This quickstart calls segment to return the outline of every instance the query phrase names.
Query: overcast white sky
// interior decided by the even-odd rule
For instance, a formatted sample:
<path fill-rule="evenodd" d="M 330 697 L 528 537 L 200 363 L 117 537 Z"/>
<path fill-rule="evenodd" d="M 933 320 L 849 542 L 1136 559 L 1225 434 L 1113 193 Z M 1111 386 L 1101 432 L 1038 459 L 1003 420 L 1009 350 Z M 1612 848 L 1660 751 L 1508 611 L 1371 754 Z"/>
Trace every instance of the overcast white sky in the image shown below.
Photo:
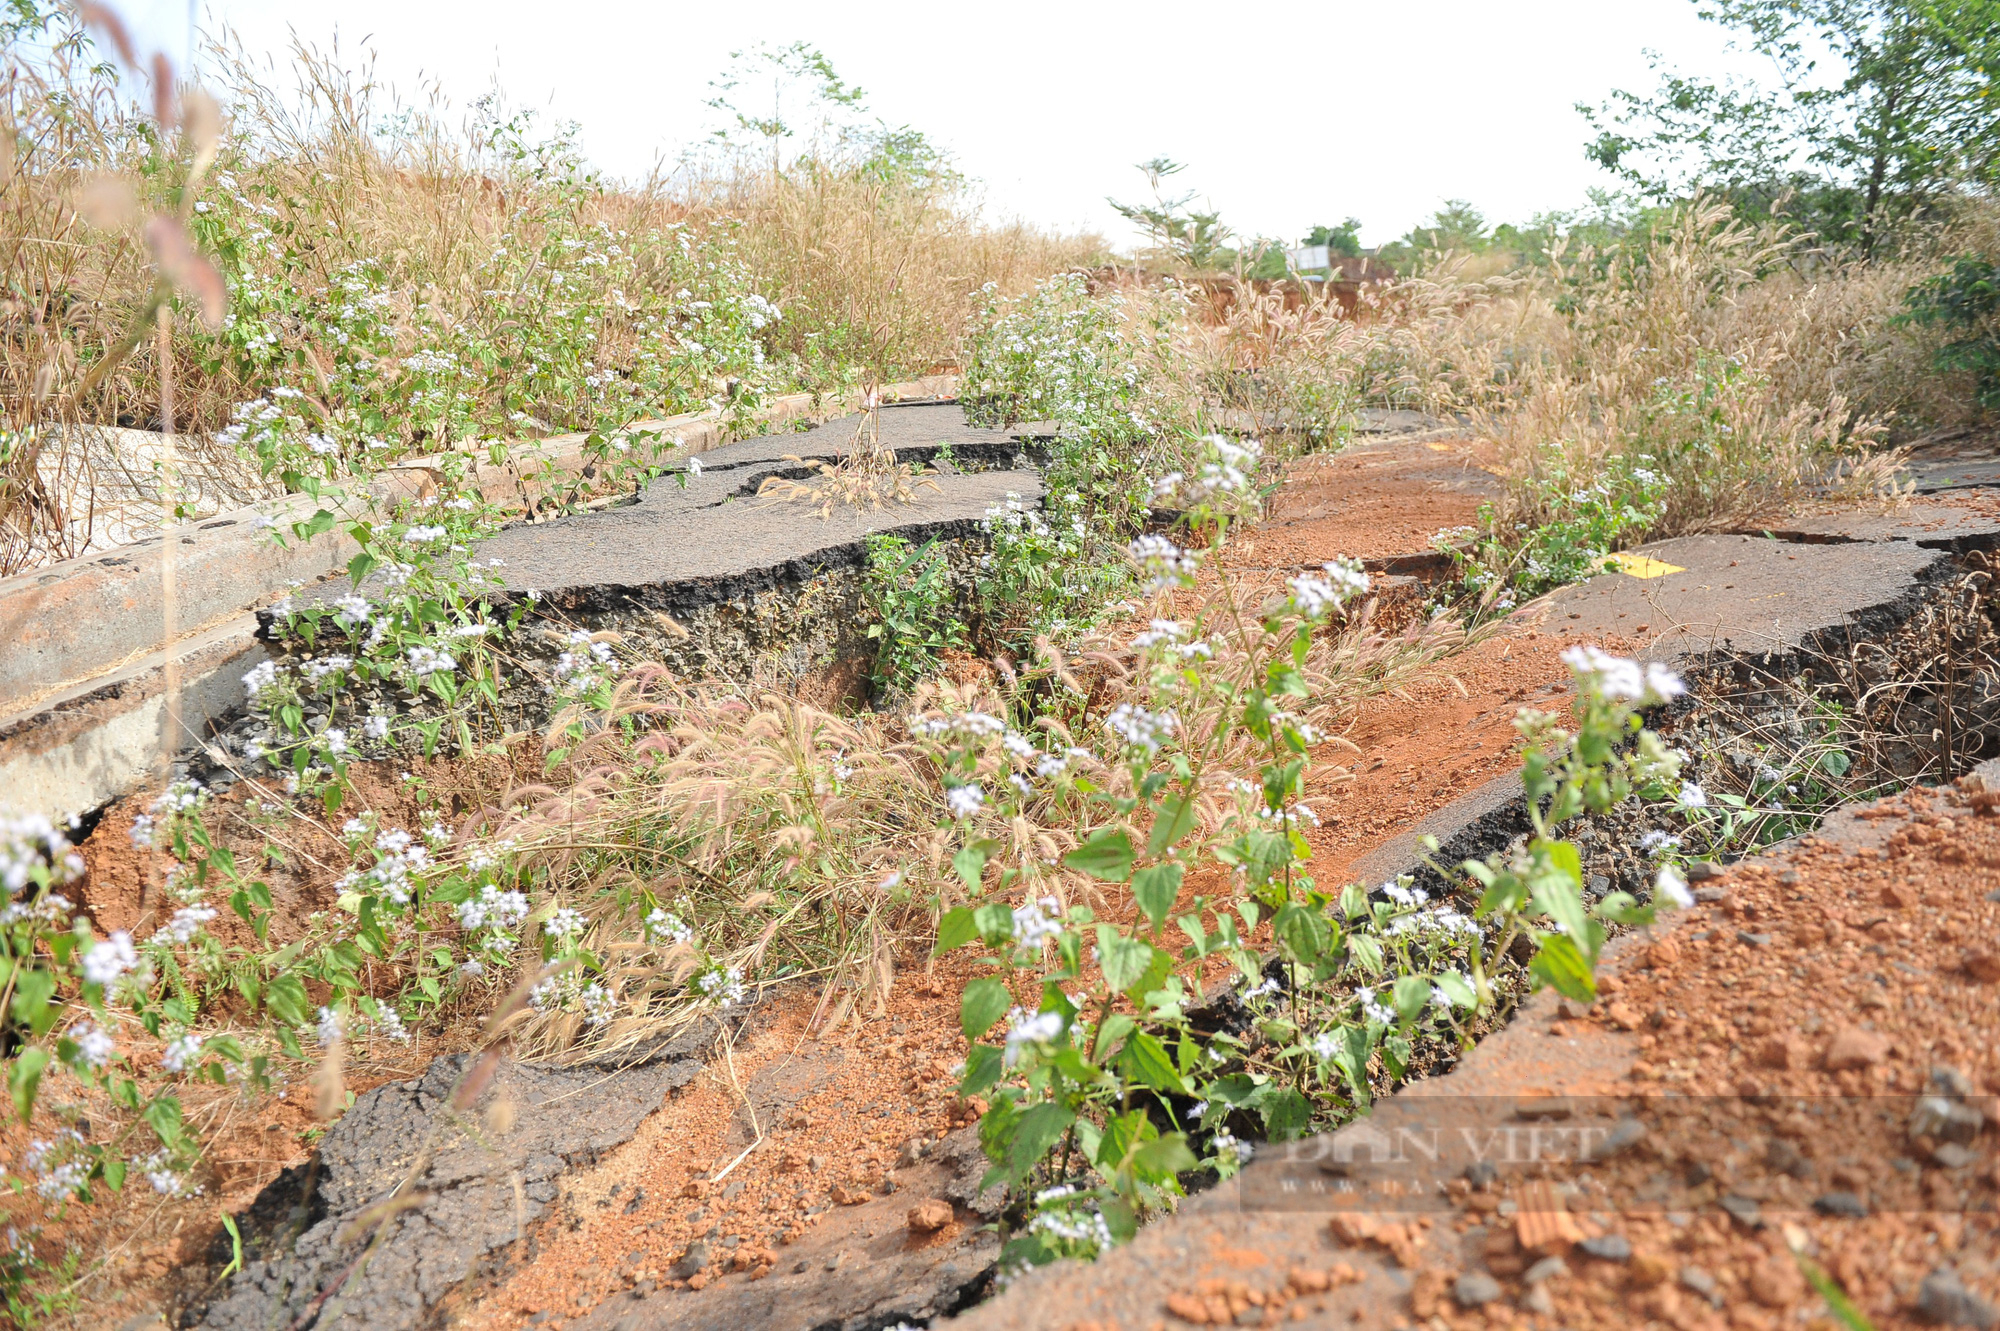
<path fill-rule="evenodd" d="M 1757 72 L 1760 66 L 1725 51 L 1722 32 L 1697 20 L 1691 0 L 1450 0 L 1182 6 L 1126 0 L 1013 0 L 997 6 L 891 0 L 632 3 L 627 0 L 479 0 L 204 0 L 205 22 L 227 21 L 250 49 L 283 57 L 291 35 L 377 53 L 379 74 L 403 88 L 434 76 L 461 105 L 498 80 L 513 100 L 580 123 L 591 160 L 614 175 L 641 176 L 659 153 L 674 158 L 705 126 L 707 85 L 737 47 L 802 40 L 819 45 L 883 120 L 921 129 L 983 183 L 990 210 L 1056 227 L 1096 229 L 1123 246 L 1132 237 L 1103 199 L 1146 197 L 1135 163 L 1162 153 L 1188 164 L 1179 181 L 1203 194 L 1239 232 L 1297 239 L 1312 223 L 1359 216 L 1370 245 L 1395 238 L 1452 196 L 1470 200 L 1495 222 L 1583 204 L 1588 187 L 1609 182 L 1581 156 L 1587 129 L 1572 104 L 1600 101 L 1612 87 L 1651 88 L 1642 48 L 1653 47 L 1687 70 Z M 147 41 L 178 56 L 184 48 L 188 0 L 124 0 L 120 7 Z"/>

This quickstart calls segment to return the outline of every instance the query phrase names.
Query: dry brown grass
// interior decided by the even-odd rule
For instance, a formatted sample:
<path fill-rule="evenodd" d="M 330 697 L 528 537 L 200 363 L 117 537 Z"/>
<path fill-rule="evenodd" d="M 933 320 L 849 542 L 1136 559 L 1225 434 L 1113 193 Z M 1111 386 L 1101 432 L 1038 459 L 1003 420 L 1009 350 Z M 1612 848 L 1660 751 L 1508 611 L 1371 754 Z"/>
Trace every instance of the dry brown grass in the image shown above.
<path fill-rule="evenodd" d="M 1017 223 L 989 223 L 967 183 L 946 171 L 887 176 L 854 162 L 803 162 L 778 174 L 741 165 L 623 185 L 596 178 L 567 141 L 484 103 L 462 116 L 433 94 L 409 104 L 338 50 L 297 49 L 283 66 L 252 61 L 224 41 L 211 52 L 231 128 L 193 227 L 230 279 L 236 318 L 272 330 L 270 349 L 246 353 L 241 336 L 180 335 L 173 344 L 177 426 L 199 436 L 227 425 L 235 408 L 278 386 L 304 391 L 312 422 L 344 421 L 355 438 L 386 438 L 391 454 L 345 456 L 348 466 L 382 463 L 395 452 L 555 430 L 585 430 L 783 391 L 889 381 L 954 363 L 959 336 L 984 282 L 1018 289 L 1099 249 L 1093 237 L 1053 237 Z M 61 421 L 159 428 L 162 373 L 150 342 L 87 389 L 83 375 L 124 333 L 157 277 L 140 225 L 178 177 L 180 147 L 127 107 L 82 37 L 71 31 L 51 54 L 28 42 L 1 50 L 0 256 L 9 274 L 0 316 L 0 380 L 9 431 Z M 0 470 L 37 490 L 35 502 L 19 507 L 0 572 L 66 555 L 92 541 L 99 488 L 83 451 L 64 435 L 33 459 L 27 445 L 0 441 Z M 668 366 L 694 301 L 721 302 L 754 291 L 784 311 L 745 342 L 702 336 L 712 355 L 700 365 Z M 443 350 L 469 369 L 450 389 L 465 395 L 447 420 L 416 410 L 409 358 Z M 362 264 L 388 341 L 359 369 L 338 311 L 353 300 L 341 283 Z M 620 252 L 613 265 L 549 275 L 581 237 Z M 698 246 L 692 267 L 677 247 L 684 236 Z"/>

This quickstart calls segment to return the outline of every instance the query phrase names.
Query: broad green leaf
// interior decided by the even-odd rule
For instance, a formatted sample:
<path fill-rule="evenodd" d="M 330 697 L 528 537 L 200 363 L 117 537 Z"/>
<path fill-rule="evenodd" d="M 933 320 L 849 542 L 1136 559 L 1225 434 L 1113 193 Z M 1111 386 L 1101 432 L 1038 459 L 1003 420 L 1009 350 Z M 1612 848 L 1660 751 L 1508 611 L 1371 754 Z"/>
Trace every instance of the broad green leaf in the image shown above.
<path fill-rule="evenodd" d="M 1147 942 L 1122 936 L 1111 925 L 1099 925 L 1097 931 L 1099 956 L 1098 961 L 1107 985 L 1116 992 L 1123 992 L 1140 980 L 1151 963 L 1154 950 Z"/>
<path fill-rule="evenodd" d="M 1457 972 L 1445 972 L 1435 977 L 1433 982 L 1444 992 L 1454 1006 L 1470 1009 L 1476 1005 L 1476 992 L 1469 979 Z"/>
<path fill-rule="evenodd" d="M 1108 883 L 1121 883 L 1132 875 L 1132 839 L 1119 827 L 1098 827 L 1086 841 L 1062 857 L 1062 862 L 1079 872 L 1103 879 Z"/>
<path fill-rule="evenodd" d="M 1551 862 L 1566 873 L 1578 891 L 1583 890 L 1583 877 L 1579 850 L 1572 842 L 1561 841 L 1543 844 Z"/>
<path fill-rule="evenodd" d="M 1179 862 L 1155 865 L 1139 871 L 1133 876 L 1132 885 L 1137 904 L 1156 930 L 1160 928 L 1177 900 L 1183 882 L 1184 868 Z"/>
<path fill-rule="evenodd" d="M 974 920 L 980 935 L 989 945 L 997 945 L 1013 938 L 1013 909 L 1004 903 L 997 902 L 978 907 L 974 912 Z"/>
<path fill-rule="evenodd" d="M 938 956 L 974 940 L 979 937 L 979 931 L 975 922 L 973 909 L 968 906 L 959 906 L 947 912 L 939 923 L 938 936 L 933 955 Z"/>
<path fill-rule="evenodd" d="M 1594 1001 L 1596 991 L 1591 965 L 1573 940 L 1565 935 L 1549 934 L 1542 937 L 1540 948 L 1530 964 L 1531 973 L 1566 996 L 1584 1002 Z"/>
<path fill-rule="evenodd" d="M 1148 853 L 1154 857 L 1162 856 L 1169 846 L 1175 845 L 1193 829 L 1196 821 L 1196 808 L 1194 791 L 1190 790 L 1161 802 L 1148 838 Z"/>
<path fill-rule="evenodd" d="M 1530 895 L 1535 904 L 1551 918 L 1560 931 L 1574 939 L 1582 939 L 1587 918 L 1579 893 L 1566 876 L 1545 876 L 1536 877 L 1530 888 Z"/>
<path fill-rule="evenodd" d="M 1075 1120 L 1074 1112 L 1059 1104 L 1044 1102 L 1021 1112 L 1009 1154 L 1009 1162 L 1014 1179 L 1024 1178 L 1045 1156 Z"/>
<path fill-rule="evenodd" d="M 1331 936 L 1328 924 L 1318 910 L 1294 903 L 1288 903 L 1279 909 L 1274 921 L 1274 934 L 1294 961 L 1305 966 L 1316 966 L 1326 950 Z"/>
<path fill-rule="evenodd" d="M 163 1095 L 153 1099 L 142 1112 L 142 1117 L 165 1145 L 172 1149 L 179 1145 L 182 1135 L 182 1107 L 178 1099 L 171 1096 Z"/>
<path fill-rule="evenodd" d="M 1067 855 L 1064 860 L 1066 867 L 1104 881 L 1123 882 L 1130 876 L 1135 853 L 1129 838 L 1122 829 L 1100 829 L 1089 837 L 1083 845 Z"/>
<path fill-rule="evenodd" d="M 966 1057 L 966 1070 L 959 1086 L 960 1095 L 967 1097 L 981 1093 L 998 1082 L 1004 1070 L 1004 1050 L 992 1045 L 975 1044 Z"/>
<path fill-rule="evenodd" d="M 961 999 L 961 1027 L 968 1041 L 978 1041 L 1013 1006 L 1013 997 L 1006 985 L 997 978 L 989 976 L 975 979 L 967 985 Z"/>
<path fill-rule="evenodd" d="M 1137 1022 L 1132 1016 L 1122 1013 L 1113 1013 L 1105 1019 L 1099 1030 L 1094 1046 L 1093 1057 L 1102 1062 L 1110 1052 L 1118 1047 L 1120 1041 L 1137 1029 Z"/>
<path fill-rule="evenodd" d="M 1104 1126 L 1093 1162 L 1101 1172 L 1110 1173 L 1122 1167 L 1138 1145 L 1159 1135 L 1146 1110 L 1136 1109 L 1110 1117 Z"/>
<path fill-rule="evenodd" d="M 1302 1135 L 1310 1122 L 1310 1104 L 1296 1088 L 1284 1087 L 1264 1098 L 1261 1111 L 1269 1138 L 1274 1141 L 1289 1141 Z"/>
<path fill-rule="evenodd" d="M 1379 941 L 1371 936 L 1356 933 L 1348 936 L 1348 946 L 1355 963 L 1369 974 L 1380 974 L 1384 967 L 1384 957 Z"/>
<path fill-rule="evenodd" d="M 9 1073 L 9 1088 L 17 1120 L 24 1124 L 30 1121 L 41 1077 L 51 1057 L 45 1048 L 36 1045 L 21 1050 L 15 1057 Z"/>
<path fill-rule="evenodd" d="M 1392 1002 L 1402 1022 L 1409 1023 L 1421 1016 L 1430 999 L 1432 987 L 1431 981 L 1424 977 L 1407 975 L 1397 978 L 1392 989 Z"/>
<path fill-rule="evenodd" d="M 1131 1154 L 1130 1162 L 1133 1173 L 1139 1178 L 1152 1182 L 1163 1182 L 1197 1166 L 1198 1162 L 1187 1145 L 1183 1134 L 1177 1132 L 1162 1135 L 1141 1145 Z"/>
<path fill-rule="evenodd" d="M 308 1019 L 311 1009 L 307 993 L 301 981 L 293 975 L 278 975 L 266 985 L 265 1001 L 270 1010 L 280 1021 L 293 1026 L 304 1024 Z"/>
<path fill-rule="evenodd" d="M 966 1074 L 958 1080 L 958 1094 L 963 1095 L 976 1095 L 1000 1079 L 1007 1056 L 994 1045 L 972 1045 L 972 1051 L 966 1054 Z"/>
<path fill-rule="evenodd" d="M 983 873 L 988 857 L 986 849 L 978 845 L 969 845 L 960 849 L 953 857 L 952 863 L 954 869 L 970 891 L 976 893 L 981 890 Z"/>
<path fill-rule="evenodd" d="M 1127 1077 L 1160 1091 L 1176 1094 L 1186 1094 L 1186 1088 L 1163 1045 L 1151 1034 L 1141 1031 L 1133 1034 L 1127 1041 L 1118 1060 L 1119 1069 Z"/>

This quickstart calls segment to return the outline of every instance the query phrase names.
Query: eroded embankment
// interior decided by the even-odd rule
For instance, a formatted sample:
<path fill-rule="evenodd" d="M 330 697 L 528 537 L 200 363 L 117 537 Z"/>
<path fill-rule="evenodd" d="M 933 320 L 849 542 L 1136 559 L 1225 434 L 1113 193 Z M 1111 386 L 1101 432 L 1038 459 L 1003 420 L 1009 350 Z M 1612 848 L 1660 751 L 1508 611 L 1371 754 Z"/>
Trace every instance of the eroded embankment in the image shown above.
<path fill-rule="evenodd" d="M 994 1245 L 982 1232 L 993 1205 L 976 1193 L 977 1160 L 952 1100 L 950 1066 L 962 1053 L 952 1000 L 966 977 L 946 968 L 896 986 L 886 1012 L 838 1032 L 816 1025 L 814 995 L 783 997 L 755 1013 L 732 1050 L 638 1125 L 633 1142 L 594 1164 L 567 1163 L 532 1239 L 502 1256 L 532 1259 L 494 1284 L 425 1294 L 401 1316 L 422 1320 L 434 1298 L 449 1295 L 461 1315 L 480 1326 L 557 1325 L 581 1315 L 589 1326 L 883 1326 L 944 1316 L 981 1294 Z M 1951 605 L 1961 626 L 1983 622 L 1953 555 L 1894 538 L 1811 549 L 1765 540 L 1704 538 L 1648 551 L 1675 572 L 1650 579 L 1608 573 L 1524 615 L 1408 687 L 1365 705 L 1356 731 L 1368 756 L 1320 755 L 1350 778 L 1331 785 L 1314 868 L 1332 878 L 1385 875 L 1409 863 L 1413 819 L 1429 812 L 1453 856 L 1500 848 L 1516 830 L 1503 805 L 1513 783 L 1509 720 L 1513 703 L 1559 698 L 1562 648 L 1586 640 L 1672 659 L 1704 682 L 1696 706 L 1681 719 L 1689 728 L 1764 691 L 1782 699 L 1806 670 L 1831 672 L 1865 643 L 1917 642 L 1926 616 Z M 1607 826 L 1590 849 L 1597 891 L 1634 871 L 1636 827 Z M 1302 536 L 1283 562 L 1304 564 L 1353 550 L 1352 534 L 1331 521 Z M 1936 699 L 1965 711 L 1972 683 L 1940 673 Z M 1498 782 L 1454 804 L 1468 784 L 1491 772 Z M 1010 1317 L 1010 1294 L 973 1318 Z M 1470 712 L 1468 725 L 1436 704 L 1448 696 Z M 1906 670 L 1915 658 L 1890 646 L 1890 670 Z M 920 948 L 900 960 L 907 976 L 923 968 Z M 1151 1325 L 1158 1302 L 1146 1313 L 1108 1324 Z M 1034 1316 L 1010 1324 L 1067 1325 Z M 1922 713 L 1912 694 L 1901 715 Z"/>

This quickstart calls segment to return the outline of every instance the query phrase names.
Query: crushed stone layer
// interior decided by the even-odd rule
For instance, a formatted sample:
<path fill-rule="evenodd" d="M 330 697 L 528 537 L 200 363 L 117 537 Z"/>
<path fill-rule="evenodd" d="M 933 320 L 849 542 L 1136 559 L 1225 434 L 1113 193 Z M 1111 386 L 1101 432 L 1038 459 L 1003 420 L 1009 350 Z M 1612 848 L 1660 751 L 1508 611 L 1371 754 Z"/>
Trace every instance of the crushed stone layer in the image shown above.
<path fill-rule="evenodd" d="M 1599 1001 L 1582 1006 L 1544 992 L 1448 1075 L 1411 1086 L 1341 1132 L 1265 1152 L 1235 1181 L 1204 1194 L 1088 1269 L 1068 1263 L 1031 1273 L 951 1325 L 971 1331 L 1028 1327 L 1091 1331 L 1221 1324 L 1428 1328 L 1639 1326 L 1742 1329 L 1837 1325 L 1803 1265 L 1831 1277 L 1876 1326 L 1994 1326 L 2000 1301 L 2000 1129 L 2000 793 L 1971 778 L 1952 789 L 1911 793 L 1836 815 L 1822 831 L 1701 882 L 1697 907 L 1610 947 Z"/>

